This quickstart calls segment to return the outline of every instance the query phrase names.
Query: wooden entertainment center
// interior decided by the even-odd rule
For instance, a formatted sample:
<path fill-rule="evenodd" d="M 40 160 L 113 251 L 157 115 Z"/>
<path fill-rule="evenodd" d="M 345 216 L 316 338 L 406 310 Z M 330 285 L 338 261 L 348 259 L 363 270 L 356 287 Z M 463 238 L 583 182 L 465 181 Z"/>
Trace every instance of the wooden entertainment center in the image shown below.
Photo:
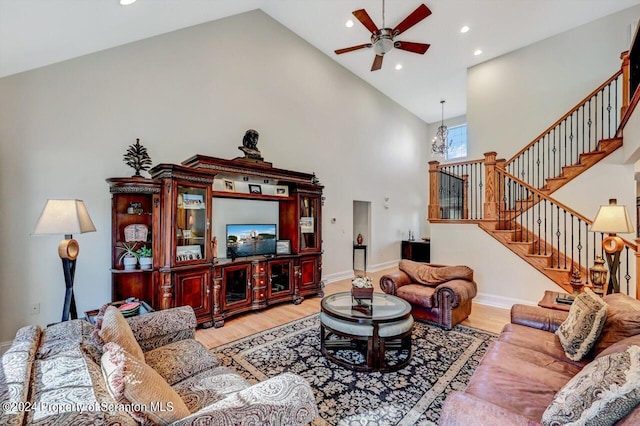
<path fill-rule="evenodd" d="M 180 164 L 159 164 L 150 170 L 151 178 L 107 178 L 112 196 L 112 301 L 133 297 L 149 302 L 154 309 L 164 309 L 184 305 L 193 306 L 199 323 L 204 327 L 222 327 L 226 318 L 239 313 L 267 307 L 276 303 L 287 302 L 300 303 L 305 296 L 323 295 L 321 278 L 322 262 L 321 216 L 323 187 L 313 174 L 273 168 L 270 163 L 244 158 L 229 160 L 196 155 Z M 277 203 L 277 240 L 284 249 L 275 255 L 226 258 L 226 236 L 213 234 L 214 209 L 218 198 Z M 146 231 L 146 238 L 133 241 L 137 249 L 143 246 L 152 249 L 153 261 L 151 269 L 124 270 L 120 260 L 124 244 L 131 244 L 132 229 Z"/>

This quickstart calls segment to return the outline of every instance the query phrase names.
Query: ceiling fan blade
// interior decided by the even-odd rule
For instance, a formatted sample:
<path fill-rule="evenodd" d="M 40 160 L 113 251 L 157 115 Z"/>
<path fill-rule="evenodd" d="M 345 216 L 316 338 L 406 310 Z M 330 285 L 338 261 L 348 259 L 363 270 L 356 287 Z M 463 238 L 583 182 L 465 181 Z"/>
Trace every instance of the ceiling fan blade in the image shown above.
<path fill-rule="evenodd" d="M 372 33 L 378 32 L 378 28 L 366 11 L 365 9 L 361 9 L 353 12 L 352 12 L 355 17 Z"/>
<path fill-rule="evenodd" d="M 375 71 L 381 69 L 383 60 L 383 56 L 381 55 L 376 55 L 376 56 L 374 59 L 372 66 L 371 71 Z"/>
<path fill-rule="evenodd" d="M 394 28 L 393 33 L 395 37 L 418 23 L 427 17 L 432 13 L 428 7 L 424 4 L 422 4 L 408 16 L 399 24 Z"/>
<path fill-rule="evenodd" d="M 365 48 L 369 48 L 372 47 L 372 43 L 366 43 L 364 44 L 358 45 L 346 48 L 335 50 L 335 53 L 338 54 L 346 53 L 357 50 Z"/>
<path fill-rule="evenodd" d="M 430 44 L 417 43 L 413 42 L 397 41 L 394 46 L 395 48 L 411 52 L 420 54 L 424 54 L 429 48 Z"/>

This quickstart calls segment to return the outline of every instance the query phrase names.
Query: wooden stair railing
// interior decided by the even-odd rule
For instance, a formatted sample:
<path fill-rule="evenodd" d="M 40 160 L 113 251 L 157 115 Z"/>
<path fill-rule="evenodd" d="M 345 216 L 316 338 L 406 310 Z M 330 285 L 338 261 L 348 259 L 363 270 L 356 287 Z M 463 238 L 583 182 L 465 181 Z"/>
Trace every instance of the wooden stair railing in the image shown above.
<path fill-rule="evenodd" d="M 602 246 L 603 233 L 589 233 L 592 220 L 588 218 L 500 168 L 496 168 L 496 186 L 498 202 L 498 213 L 496 221 L 483 223 L 479 226 L 565 290 L 571 291 L 570 281 L 572 269 L 578 269 L 585 282 L 589 282 L 588 268 L 592 266 L 596 255 L 603 255 Z M 623 239 L 625 245 L 618 276 L 619 282 L 626 283 L 627 294 L 629 290 L 631 262 L 637 262 L 637 244 Z"/>
<path fill-rule="evenodd" d="M 429 162 L 430 192 L 428 218 L 431 223 L 475 223 L 543 274 L 566 290 L 571 291 L 570 281 L 572 269 L 578 269 L 588 285 L 590 280 L 588 269 L 597 255 L 604 255 L 602 247 L 603 234 L 588 232 L 592 221 L 565 205 L 550 197 L 552 193 L 622 146 L 622 129 L 640 99 L 640 90 L 630 96 L 630 54 L 623 51 L 621 69 L 510 159 L 498 161 L 496 152 L 485 153 L 484 160 L 442 164 L 436 161 Z M 635 244 L 626 240 L 617 277 L 623 291 L 625 282 L 629 294 L 630 266 L 635 262 L 636 276 L 636 298 L 640 299 L 640 237 Z M 640 64 L 640 46 L 631 61 Z"/>
<path fill-rule="evenodd" d="M 485 159 L 442 164 L 437 161 L 429 161 L 429 169 L 430 193 L 428 211 L 428 218 L 430 222 L 446 221 L 450 223 L 455 222 L 477 222 L 482 220 L 495 218 L 497 209 L 494 186 L 495 181 L 494 170 L 498 164 L 504 164 L 504 159 L 496 159 L 496 152 L 484 153 Z"/>
<path fill-rule="evenodd" d="M 545 188 L 549 194 L 565 184 L 585 170 L 581 165 L 591 165 L 614 150 L 613 146 L 622 142 L 616 138 L 620 117 L 619 110 L 625 105 L 622 97 L 623 81 L 621 69 L 603 83 L 569 111 L 506 162 L 506 170 L 532 186 L 540 189 Z M 608 139 L 615 139 L 611 144 Z M 606 154 L 599 153 L 604 150 Z"/>

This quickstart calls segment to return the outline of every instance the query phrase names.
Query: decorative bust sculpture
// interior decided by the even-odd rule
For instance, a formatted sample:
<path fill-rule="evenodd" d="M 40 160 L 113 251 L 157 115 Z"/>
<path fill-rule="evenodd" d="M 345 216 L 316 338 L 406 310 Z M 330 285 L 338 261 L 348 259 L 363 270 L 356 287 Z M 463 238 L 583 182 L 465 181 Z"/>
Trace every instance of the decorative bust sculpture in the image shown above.
<path fill-rule="evenodd" d="M 246 132 L 243 138 L 243 146 L 237 148 L 245 153 L 245 158 L 248 158 L 258 160 L 264 160 L 260 152 L 257 147 L 258 140 L 259 134 L 256 130 L 250 129 L 246 131 Z"/>

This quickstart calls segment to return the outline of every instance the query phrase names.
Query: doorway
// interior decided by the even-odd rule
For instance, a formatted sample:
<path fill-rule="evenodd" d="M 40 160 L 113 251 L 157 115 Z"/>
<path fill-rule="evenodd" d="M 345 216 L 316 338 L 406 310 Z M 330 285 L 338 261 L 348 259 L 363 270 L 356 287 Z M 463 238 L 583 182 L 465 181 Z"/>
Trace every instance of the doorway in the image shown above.
<path fill-rule="evenodd" d="M 353 200 L 353 243 L 354 247 L 353 256 L 353 265 L 354 271 L 359 271 L 366 272 L 372 247 L 371 240 L 371 201 L 359 201 Z M 362 235 L 362 242 L 358 245 L 358 235 Z M 355 248 L 359 245 L 358 249 Z"/>

